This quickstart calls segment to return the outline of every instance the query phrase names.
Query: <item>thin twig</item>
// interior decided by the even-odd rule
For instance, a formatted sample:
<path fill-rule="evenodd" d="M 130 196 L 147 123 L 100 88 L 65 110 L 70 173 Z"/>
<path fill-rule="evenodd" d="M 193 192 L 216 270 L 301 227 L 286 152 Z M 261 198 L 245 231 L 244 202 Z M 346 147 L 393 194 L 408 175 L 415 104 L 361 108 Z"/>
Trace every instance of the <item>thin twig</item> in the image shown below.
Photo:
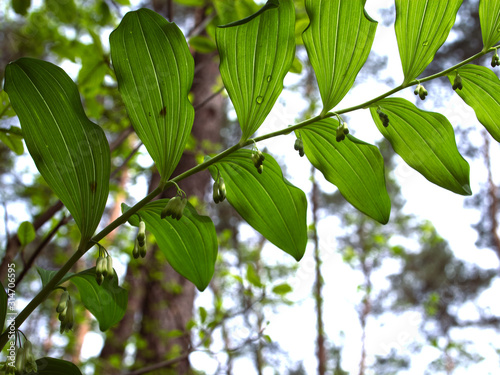
<path fill-rule="evenodd" d="M 164 361 L 150 366 L 144 367 L 138 370 L 130 372 L 124 373 L 122 374 L 125 375 L 140 375 L 157 370 L 163 368 L 169 367 L 182 361 L 188 358 L 190 354 L 193 351 L 190 351 L 180 356 L 173 359 Z"/>
<path fill-rule="evenodd" d="M 200 103 L 195 106 L 194 107 L 195 110 L 197 110 L 204 106 L 218 95 L 224 91 L 225 87 L 223 85 L 222 87 L 205 99 Z"/>

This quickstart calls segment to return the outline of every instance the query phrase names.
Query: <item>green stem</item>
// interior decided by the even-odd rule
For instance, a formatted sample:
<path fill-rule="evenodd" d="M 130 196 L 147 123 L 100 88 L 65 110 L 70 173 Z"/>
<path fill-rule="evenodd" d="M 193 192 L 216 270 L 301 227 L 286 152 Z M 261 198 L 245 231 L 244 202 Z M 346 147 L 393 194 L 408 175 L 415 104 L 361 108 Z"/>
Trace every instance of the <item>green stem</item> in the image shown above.
<path fill-rule="evenodd" d="M 452 67 L 433 75 L 401 85 L 375 98 L 358 105 L 350 107 L 334 112 L 329 112 L 323 116 L 320 115 L 281 130 L 247 140 L 239 143 L 227 149 L 210 159 L 194 167 L 170 180 L 158 187 L 139 202 L 124 213 L 86 243 L 81 245 L 78 249 L 46 285 L 21 312 L 16 318 L 15 323 L 17 329 L 33 311 L 36 307 L 42 303 L 74 265 L 95 243 L 101 240 L 115 229 L 125 222 L 165 189 L 186 178 L 206 169 L 210 166 L 216 163 L 225 157 L 248 145 L 271 138 L 288 134 L 295 130 L 299 129 L 328 117 L 331 117 L 361 109 L 367 108 L 378 101 L 410 86 L 444 76 L 451 72 L 492 51 L 496 50 L 500 45 L 478 53 L 471 57 Z M 0 348 L 4 348 L 8 340 L 8 328 L 0 337 Z"/>

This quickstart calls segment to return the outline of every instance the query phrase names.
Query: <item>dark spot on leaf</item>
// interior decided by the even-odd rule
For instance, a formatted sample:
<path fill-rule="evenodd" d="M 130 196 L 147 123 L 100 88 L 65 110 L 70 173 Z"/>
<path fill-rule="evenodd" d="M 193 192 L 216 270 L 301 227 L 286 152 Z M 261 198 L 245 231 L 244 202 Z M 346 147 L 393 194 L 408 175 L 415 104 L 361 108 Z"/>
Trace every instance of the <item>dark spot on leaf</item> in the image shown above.
<path fill-rule="evenodd" d="M 93 194 L 94 193 L 95 193 L 97 187 L 97 183 L 95 181 L 91 181 L 93 182 L 90 182 L 90 188 Z"/>
<path fill-rule="evenodd" d="M 161 110 L 159 114 L 160 114 L 161 117 L 165 117 L 166 115 L 166 106 L 164 106 Z"/>

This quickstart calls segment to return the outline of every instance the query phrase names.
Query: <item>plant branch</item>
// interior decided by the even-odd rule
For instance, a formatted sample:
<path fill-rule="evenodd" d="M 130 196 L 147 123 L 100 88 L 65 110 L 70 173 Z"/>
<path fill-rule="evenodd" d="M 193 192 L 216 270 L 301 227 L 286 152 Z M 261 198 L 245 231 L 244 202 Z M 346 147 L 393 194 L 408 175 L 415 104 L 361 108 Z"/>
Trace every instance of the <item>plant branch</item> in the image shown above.
<path fill-rule="evenodd" d="M 53 289 L 73 266 L 95 242 L 98 242 L 122 224 L 164 190 L 178 182 L 197 173 L 206 169 L 227 156 L 248 145 L 267 139 L 291 133 L 293 131 L 314 123 L 327 117 L 331 117 L 342 114 L 369 107 L 376 102 L 418 82 L 425 82 L 442 76 L 496 49 L 499 45 L 478 53 L 473 56 L 454 66 L 439 73 L 418 80 L 413 80 L 407 84 L 403 84 L 375 98 L 358 105 L 340 110 L 335 112 L 330 112 L 323 116 L 317 116 L 284 129 L 251 139 L 245 141 L 241 141 L 237 144 L 225 150 L 206 161 L 188 170 L 162 185 L 158 187 L 139 202 L 124 213 L 91 239 L 87 244 L 82 244 L 79 248 L 46 285 L 22 311 L 15 320 L 15 325 L 17 329 L 37 306 L 43 302 Z M 7 329 L 0 337 L 0 348 L 3 348 L 7 342 Z"/>

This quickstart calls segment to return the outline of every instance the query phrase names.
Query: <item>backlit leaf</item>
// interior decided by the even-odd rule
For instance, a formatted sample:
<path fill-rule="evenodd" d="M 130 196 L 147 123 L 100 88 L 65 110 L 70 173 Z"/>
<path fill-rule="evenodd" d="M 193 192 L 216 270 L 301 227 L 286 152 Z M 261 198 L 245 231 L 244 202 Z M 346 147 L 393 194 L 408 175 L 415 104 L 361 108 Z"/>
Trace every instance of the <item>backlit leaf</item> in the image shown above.
<path fill-rule="evenodd" d="M 81 375 L 80 371 L 76 365 L 72 363 L 67 361 L 54 358 L 47 357 L 43 357 L 36 360 L 38 371 L 32 375 Z"/>
<path fill-rule="evenodd" d="M 273 107 L 283 88 L 283 79 L 291 67 L 295 54 L 295 38 L 294 34 L 295 20 L 294 5 L 292 0 L 281 0 L 278 7 L 270 6 L 256 17 L 236 26 L 217 28 L 216 33 L 216 39 L 220 57 L 220 69 L 222 80 L 235 108 L 242 131 L 242 139 L 246 140 L 259 128 Z"/>
<path fill-rule="evenodd" d="M 460 68 L 459 71 L 463 86 L 462 90 L 456 90 L 456 92 L 467 104 L 473 108 L 479 121 L 480 121 L 496 141 L 500 142 L 500 81 L 494 72 L 485 67 L 473 65 L 467 65 Z M 448 77 L 453 85 L 455 77 L 455 73 L 451 73 Z"/>
<path fill-rule="evenodd" d="M 350 135 L 343 141 L 337 143 L 335 130 L 338 126 L 338 121 L 333 119 L 325 119 L 321 121 L 308 126 L 299 131 L 303 141 L 305 154 L 313 165 L 322 172 L 326 179 L 337 187 L 346 200 L 362 212 L 381 223 L 386 224 L 390 218 L 391 203 L 386 189 L 383 157 L 377 147 L 363 142 Z"/>
<path fill-rule="evenodd" d="M 258 173 L 251 159 L 252 151 L 248 150 L 239 150 L 209 168 L 212 176 L 217 176 L 217 167 L 225 182 L 227 199 L 247 223 L 259 232 L 272 243 L 292 256 L 297 260 L 301 259 L 304 254 L 307 241 L 307 234 L 306 215 L 307 203 L 305 194 L 299 189 L 291 184 L 284 178 L 280 167 L 271 155 L 265 153 L 264 169 L 262 174 Z"/>
<path fill-rule="evenodd" d="M 455 22 L 457 12 L 464 0 L 448 0 L 444 1 L 428 0 L 396 0 L 396 16 L 395 29 L 404 75 L 404 83 L 408 83 L 419 76 L 433 59 L 436 52 L 446 40 L 451 29 Z"/>
<path fill-rule="evenodd" d="M 22 246 L 25 246 L 34 240 L 36 235 L 35 230 L 32 223 L 28 221 L 23 221 L 20 225 L 18 229 L 17 235 L 20 242 Z"/>
<path fill-rule="evenodd" d="M 83 244 L 90 239 L 99 223 L 107 200 L 110 170 L 110 155 L 109 146 L 102 129 L 87 118 L 84 112 L 78 92 L 75 84 L 62 69 L 48 62 L 29 58 L 22 58 L 7 65 L 5 90 L 9 95 L 13 107 L 18 115 L 27 147 L 41 175 L 71 213 L 80 230 Z"/>
<path fill-rule="evenodd" d="M 480 0 L 479 7 L 479 15 L 482 34 L 483 44 L 483 51 L 493 46 L 500 41 L 500 1 L 496 0 Z"/>
<path fill-rule="evenodd" d="M 160 215 L 169 200 L 162 199 L 150 203 L 140 210 L 139 214 L 146 224 L 146 229 L 153 234 L 159 247 L 172 267 L 180 274 L 192 282 L 201 292 L 207 287 L 213 275 L 218 250 L 217 237 L 214 224 L 209 217 L 199 215 L 194 207 L 188 202 L 184 211 L 182 218 L 178 220 L 168 217 L 161 219 Z M 138 225 L 138 215 L 133 215 L 130 221 L 133 225 Z"/>
<path fill-rule="evenodd" d="M 111 55 L 118 82 L 119 89 L 135 130 L 147 149 L 155 163 L 163 181 L 168 179 L 177 165 L 183 152 L 194 121 L 194 110 L 188 99 L 194 73 L 194 62 L 184 36 L 178 27 L 153 11 L 145 9 L 127 13 L 116 30 L 110 36 Z"/>
<path fill-rule="evenodd" d="M 460 154 L 457 148 L 453 129 L 446 117 L 437 113 L 422 111 L 413 104 L 406 100 L 398 98 L 383 99 L 376 103 L 389 118 L 389 127 L 384 127 L 377 113 L 377 107 L 370 108 L 372 116 L 379 130 L 390 142 L 395 152 L 399 154 L 407 164 L 419 172 L 427 179 L 437 185 L 461 195 L 471 195 L 469 179 L 469 165 Z"/>
<path fill-rule="evenodd" d="M 303 34 L 304 44 L 316 75 L 323 103 L 323 113 L 327 112 L 338 104 L 351 88 L 359 71 L 367 60 L 374 39 L 377 26 L 377 22 L 370 18 L 364 9 L 365 0 L 352 0 L 348 1 L 336 0 L 323 1 L 313 0 L 306 0 L 305 5 L 310 20 L 310 24 Z"/>

